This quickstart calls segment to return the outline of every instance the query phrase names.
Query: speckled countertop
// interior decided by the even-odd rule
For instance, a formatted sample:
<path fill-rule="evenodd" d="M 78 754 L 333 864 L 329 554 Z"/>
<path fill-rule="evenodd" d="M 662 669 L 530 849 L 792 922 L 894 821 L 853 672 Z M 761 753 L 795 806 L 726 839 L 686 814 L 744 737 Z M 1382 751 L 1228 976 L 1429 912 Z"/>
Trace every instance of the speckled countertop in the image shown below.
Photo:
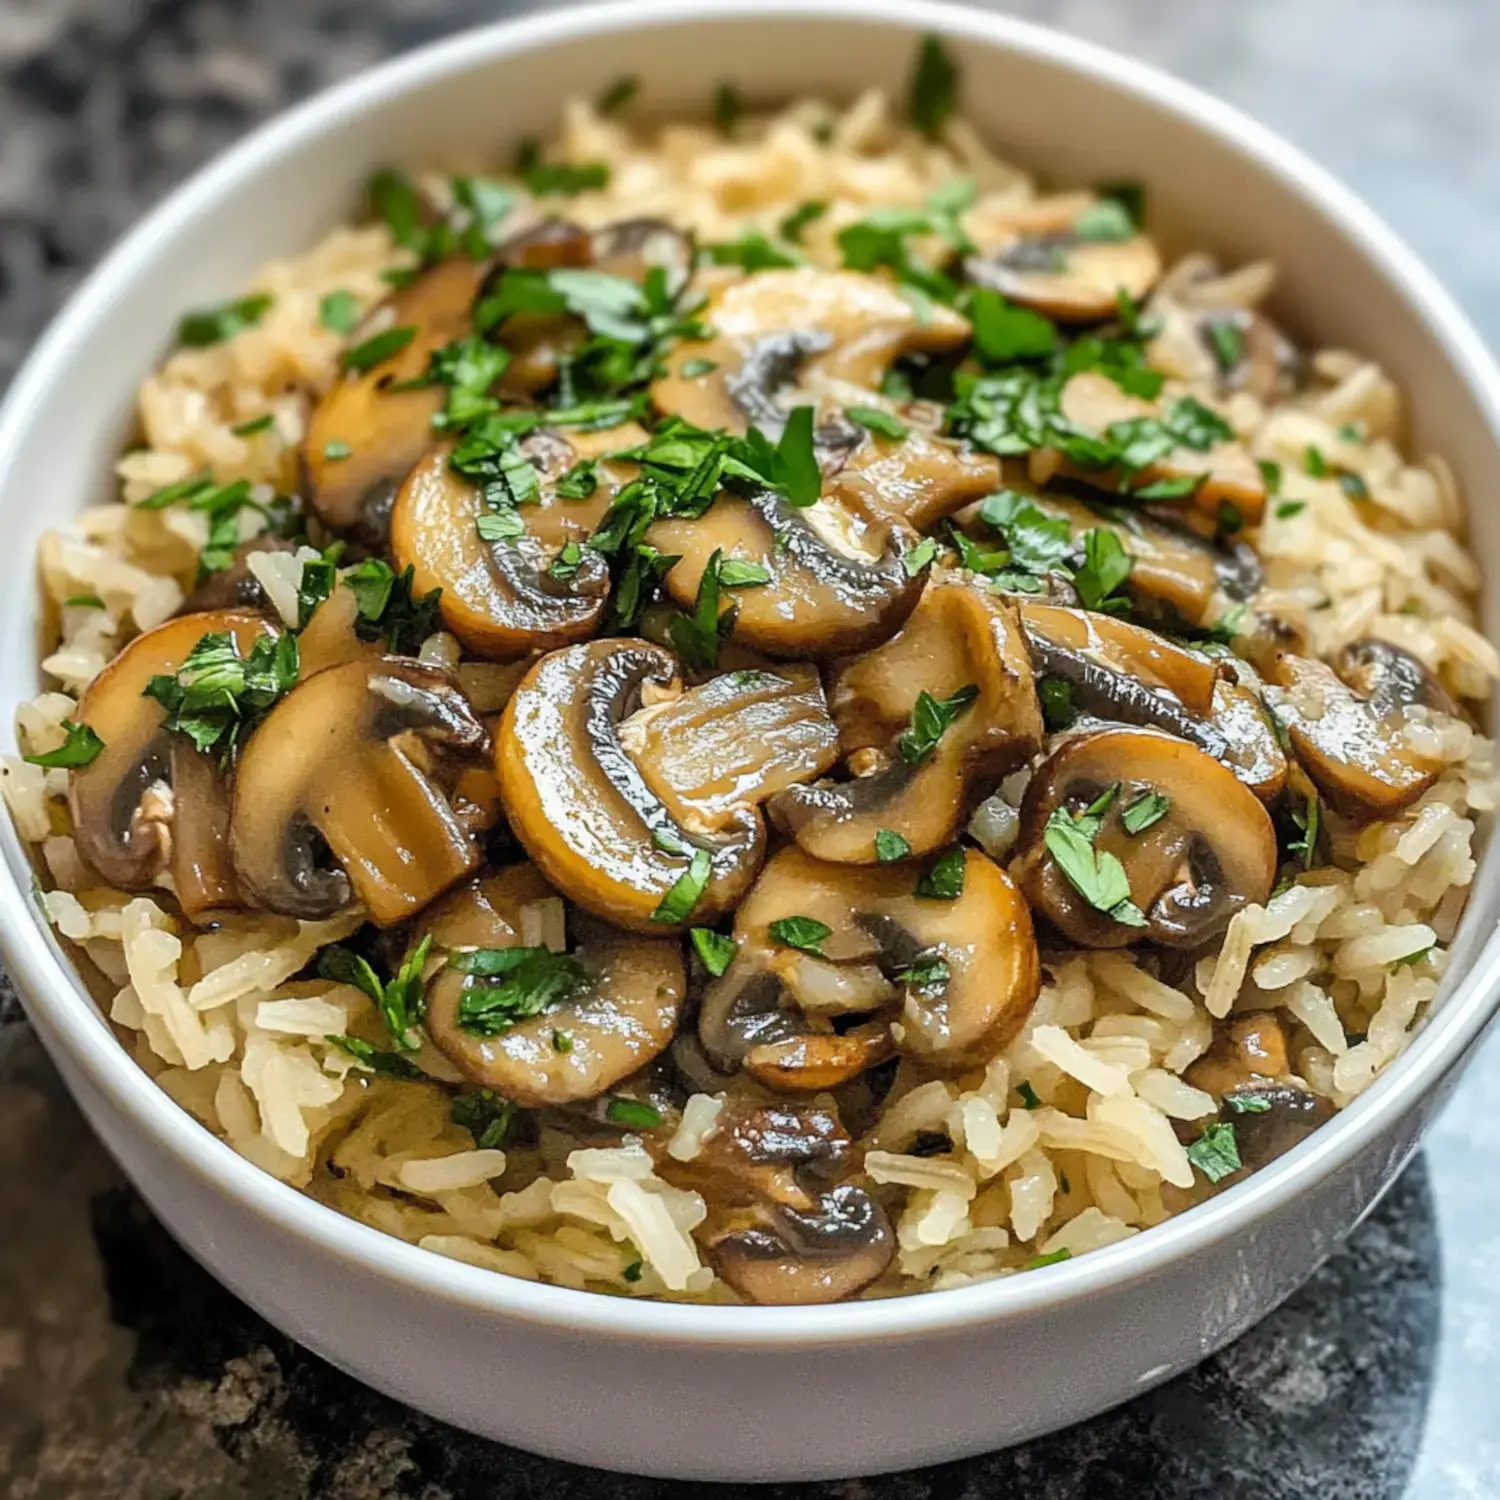
<path fill-rule="evenodd" d="M 0 1494 L 15 1500 L 470 1500 L 637 1500 L 704 1489 L 617 1478 L 524 1456 L 444 1428 L 360 1387 L 270 1329 L 184 1256 L 141 1207 L 73 1109 L 4 984 L 0 997 Z M 1500 1088 L 1500 1037 L 1481 1053 L 1422 1156 L 1350 1243 L 1286 1307 L 1201 1369 L 1107 1416 L 1016 1450 L 889 1479 L 765 1491 L 833 1500 L 1110 1500 L 1398 1500 L 1500 1496 L 1500 1194 L 1494 1190 L 1492 1100 Z M 395 51 L 510 8 L 494 0 L 0 0 L 0 387 L 79 274 L 151 203 L 207 157 L 281 105 Z M 1500 328 L 1500 5 L 1484 0 L 1019 0 L 1008 7 L 1157 61 L 1247 107 L 1345 176 L 1414 242 L 1492 338 Z"/>

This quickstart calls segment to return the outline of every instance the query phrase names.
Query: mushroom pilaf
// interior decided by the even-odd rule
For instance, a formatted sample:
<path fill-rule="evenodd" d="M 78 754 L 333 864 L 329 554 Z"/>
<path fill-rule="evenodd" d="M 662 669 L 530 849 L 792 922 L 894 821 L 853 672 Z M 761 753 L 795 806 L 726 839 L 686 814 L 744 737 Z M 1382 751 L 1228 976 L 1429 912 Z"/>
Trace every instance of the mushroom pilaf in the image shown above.
<path fill-rule="evenodd" d="M 711 124 L 638 124 L 630 80 L 566 111 L 560 138 L 495 176 L 381 173 L 366 220 L 263 272 L 237 300 L 183 318 L 179 347 L 144 384 L 118 495 L 43 540 L 50 690 L 22 708 L 0 788 L 38 864 L 40 901 L 126 1046 L 175 1101 L 260 1167 L 364 1223 L 479 1267 L 617 1295 L 783 1304 L 890 1295 L 1032 1271 L 1149 1229 L 1292 1148 L 1396 1059 L 1439 992 L 1496 781 L 1476 716 L 1498 662 L 1472 621 L 1477 576 L 1448 467 L 1405 457 L 1399 389 L 1357 354 L 1305 348 L 1270 308 L 1271 268 L 1168 255 L 1138 185 L 1043 193 L 955 114 L 956 65 L 929 40 L 903 109 L 872 93 L 841 110 L 813 100 L 757 116 L 721 87 Z"/>

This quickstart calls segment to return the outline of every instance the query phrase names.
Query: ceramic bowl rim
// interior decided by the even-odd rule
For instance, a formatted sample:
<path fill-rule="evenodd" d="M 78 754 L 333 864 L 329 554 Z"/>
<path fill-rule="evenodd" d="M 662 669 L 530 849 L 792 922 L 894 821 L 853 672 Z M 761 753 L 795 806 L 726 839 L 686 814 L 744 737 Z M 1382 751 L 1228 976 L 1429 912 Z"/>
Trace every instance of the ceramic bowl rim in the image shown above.
<path fill-rule="evenodd" d="M 5 879 L 0 886 L 0 951 L 48 1040 L 153 1145 L 243 1209 L 334 1261 L 490 1316 L 575 1333 L 686 1345 L 843 1345 L 937 1335 L 1027 1317 L 1057 1305 L 1114 1291 L 1237 1234 L 1316 1188 L 1371 1144 L 1458 1063 L 1500 1004 L 1500 934 L 1493 934 L 1408 1052 L 1358 1100 L 1296 1150 L 1216 1198 L 1131 1239 L 1045 1271 L 928 1295 L 806 1308 L 704 1307 L 618 1298 L 514 1279 L 433 1254 L 341 1215 L 251 1165 L 173 1102 L 135 1063 L 98 1019 L 96 1006 L 47 935 L 18 876 L 19 844 L 7 819 Z M 20 436 L 56 396 L 55 376 L 121 288 L 183 227 L 283 156 L 447 75 L 512 64 L 527 53 L 580 37 L 745 18 L 840 19 L 880 29 L 926 32 L 1003 50 L 1145 100 L 1176 119 L 1183 130 L 1213 136 L 1314 204 L 1387 282 L 1399 289 L 1476 399 L 1492 440 L 1500 440 L 1500 371 L 1464 315 L 1416 256 L 1348 189 L 1269 129 L 1180 79 L 1091 43 L 1012 17 L 930 0 L 633 0 L 633 4 L 585 4 L 480 26 L 386 61 L 315 96 L 263 125 L 188 179 L 133 228 L 78 288 L 29 357 L 0 409 L 0 495 L 5 492 Z M 32 561 L 12 562 L 12 577 Z"/>

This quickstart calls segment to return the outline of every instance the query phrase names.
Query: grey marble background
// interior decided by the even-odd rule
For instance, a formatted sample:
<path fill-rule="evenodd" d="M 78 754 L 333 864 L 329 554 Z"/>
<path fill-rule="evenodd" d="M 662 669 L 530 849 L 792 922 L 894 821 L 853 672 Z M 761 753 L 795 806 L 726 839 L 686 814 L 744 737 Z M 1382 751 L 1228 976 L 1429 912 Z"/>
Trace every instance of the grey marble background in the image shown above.
<path fill-rule="evenodd" d="M 141 1207 L 82 1124 L 0 983 L 0 1494 L 11 1500 L 524 1500 L 635 1500 L 709 1490 L 613 1477 L 534 1459 L 451 1431 L 362 1389 L 269 1329 L 183 1256 Z M 1424 1154 L 1354 1240 L 1273 1318 L 1190 1376 L 1089 1424 L 1004 1454 L 882 1480 L 768 1490 L 773 1500 L 1188 1500 L 1483 1500 L 1500 1495 L 1500 1201 L 1495 1185 L 1493 1103 L 1500 1090 L 1500 1038 L 1479 1057 Z M 0 387 L 78 276 L 143 210 L 212 153 L 287 102 L 422 40 L 517 7 L 463 0 L 0 0 Z M 1304 146 L 1361 190 L 1444 276 L 1491 339 L 1500 324 L 1500 3 L 1477 0 L 1015 0 L 1007 8 L 1154 60 L 1244 106 Z"/>

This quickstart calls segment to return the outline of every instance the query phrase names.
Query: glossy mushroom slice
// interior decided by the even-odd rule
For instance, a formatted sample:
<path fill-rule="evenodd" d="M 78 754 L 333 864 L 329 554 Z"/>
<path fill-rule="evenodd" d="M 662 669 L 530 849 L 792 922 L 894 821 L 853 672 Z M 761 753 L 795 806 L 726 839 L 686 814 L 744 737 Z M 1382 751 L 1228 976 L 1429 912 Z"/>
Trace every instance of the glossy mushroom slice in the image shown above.
<path fill-rule="evenodd" d="M 611 578 L 603 556 L 581 545 L 613 497 L 633 474 L 633 466 L 603 462 L 597 466 L 595 493 L 580 502 L 559 498 L 556 485 L 573 462 L 631 445 L 645 436 L 634 426 L 571 443 L 554 434 L 534 434 L 520 450 L 538 471 L 538 502 L 506 511 L 515 533 L 488 540 L 478 531 L 481 520 L 491 513 L 480 486 L 453 468 L 454 445 L 439 443 L 418 462 L 403 486 L 391 519 L 391 546 L 397 570 L 414 567 L 414 588 L 419 596 L 440 588 L 439 608 L 444 623 L 472 652 L 489 659 L 506 660 L 560 647 L 595 634 L 607 605 Z M 563 567 L 558 562 L 569 541 L 577 544 L 576 555 Z"/>
<path fill-rule="evenodd" d="M 736 279 L 711 298 L 700 318 L 715 331 L 711 340 L 680 343 L 667 359 L 665 373 L 652 385 L 652 401 L 663 414 L 679 416 L 699 427 L 743 432 L 751 423 L 770 433 L 780 429 L 798 383 L 812 374 L 872 391 L 892 362 L 905 353 L 954 351 L 967 340 L 970 325 L 949 307 L 936 304 L 925 317 L 885 279 L 852 271 L 800 267 L 767 271 Z M 714 368 L 699 371 L 705 361 Z"/>
<path fill-rule="evenodd" d="M 1139 482 L 1198 480 L 1192 499 L 1196 506 L 1216 516 L 1223 504 L 1233 505 L 1244 519 L 1253 522 L 1260 518 L 1266 501 L 1265 479 L 1254 459 L 1239 441 L 1205 429 L 1200 433 L 1183 426 L 1174 445 L 1165 446 L 1172 436 L 1164 432 L 1164 450 L 1138 468 Z M 1074 374 L 1063 387 L 1060 399 L 1061 416 L 1081 433 L 1101 437 L 1116 424 L 1143 422 L 1159 423 L 1177 398 L 1153 402 L 1131 395 L 1106 376 L 1093 370 Z M 1113 489 L 1118 473 L 1073 465 L 1067 471 L 1075 477 Z M 1059 458 L 1044 449 L 1032 456 L 1033 479 L 1043 483 L 1057 467 Z"/>
<path fill-rule="evenodd" d="M 845 754 L 861 751 L 879 767 L 871 774 L 844 781 L 791 787 L 771 802 L 772 815 L 808 853 L 822 860 L 869 864 L 878 860 L 877 834 L 897 834 L 915 855 L 927 854 L 952 840 L 969 810 L 969 791 L 980 778 L 1000 776 L 1024 764 L 1041 745 L 1042 725 L 1026 644 L 1014 607 L 956 580 L 929 586 L 904 629 L 892 641 L 843 668 L 830 698 Z M 952 720 L 934 736 L 928 716 L 946 716 L 952 704 Z"/>
<path fill-rule="evenodd" d="M 751 800 L 725 810 L 714 834 L 701 833 L 681 824 L 647 783 L 628 747 L 624 723 L 640 710 L 676 695 L 677 663 L 668 652 L 639 640 L 607 640 L 573 646 L 544 657 L 528 673 L 507 704 L 498 737 L 497 764 L 504 809 L 511 828 L 548 880 L 570 899 L 603 918 L 631 930 L 660 933 L 710 921 L 734 907 L 748 889 L 763 861 L 766 829 Z"/>
<path fill-rule="evenodd" d="M 422 926 L 450 961 L 428 988 L 426 1029 L 435 1044 L 468 1080 L 528 1107 L 555 1106 L 596 1098 L 660 1054 L 672 1040 L 686 991 L 681 947 L 673 940 L 628 936 L 591 923 L 571 955 L 524 945 L 527 912 L 558 899 L 533 866 L 523 865 L 478 878 L 441 900 Z M 467 973 L 460 966 L 484 968 L 472 955 L 509 953 L 514 961 L 499 974 Z M 488 966 L 500 970 L 506 959 Z"/>
<path fill-rule="evenodd" d="M 970 230 L 981 251 L 965 261 L 964 271 L 970 281 L 1063 322 L 1086 322 L 1113 317 L 1122 294 L 1137 303 L 1147 295 L 1161 273 L 1161 260 L 1152 241 L 1135 230 L 1119 205 L 1067 194 L 1008 213 L 971 215 Z"/>
<path fill-rule="evenodd" d="M 1046 517 L 1067 521 L 1073 543 L 1080 548 L 1089 530 L 1111 530 L 1131 559 L 1131 570 L 1124 586 L 1138 605 L 1177 617 L 1191 626 L 1211 625 L 1234 606 L 1252 598 L 1263 580 L 1259 560 L 1248 544 L 1221 545 L 1209 540 L 1179 519 L 1144 508 L 1107 505 L 1097 496 L 1097 510 L 1076 495 L 1041 489 L 1007 479 L 1006 483 Z M 984 519 L 982 506 L 974 506 L 957 517 L 964 530 L 987 540 L 996 530 Z"/>
<path fill-rule="evenodd" d="M 1257 677 L 1248 664 L 1223 656 L 1209 658 L 1177 645 L 1148 630 L 1106 615 L 1022 602 L 1020 608 L 1038 678 L 1066 684 L 1068 702 L 1074 710 L 1099 719 L 1156 728 L 1189 741 L 1225 765 L 1267 805 L 1275 801 L 1287 781 L 1287 765 Z"/>
<path fill-rule="evenodd" d="M 303 681 L 275 707 L 249 741 L 237 767 L 231 837 L 235 868 L 246 896 L 269 910 L 305 919 L 323 919 L 356 900 L 364 905 L 377 925 L 387 926 L 410 916 L 478 865 L 477 851 L 429 771 L 435 756 L 444 752 L 471 757 L 488 752 L 489 734 L 445 674 L 405 658 L 378 658 L 329 668 Z"/>
<path fill-rule="evenodd" d="M 1037 770 L 1024 796 L 1015 873 L 1030 902 L 1070 941 L 1089 947 L 1119 947 L 1147 938 L 1172 947 L 1195 949 L 1218 935 L 1238 909 L 1269 899 L 1279 857 L 1274 829 L 1264 806 L 1233 772 L 1194 746 L 1148 729 L 1120 728 L 1086 733 L 1066 741 Z"/>
<path fill-rule="evenodd" d="M 838 759 L 838 737 L 817 671 L 807 664 L 739 670 L 722 674 L 670 700 L 640 710 L 621 726 L 621 738 L 651 791 L 658 796 L 680 826 L 696 832 L 717 832 L 733 822 L 748 801 L 762 803 L 789 787 L 822 776 Z"/>
<path fill-rule="evenodd" d="M 868 649 L 891 637 L 915 607 L 926 576 L 926 564 L 912 572 L 909 561 L 918 539 L 904 527 L 889 523 L 854 504 L 827 497 L 801 509 L 769 490 L 746 496 L 723 494 L 706 513 L 696 519 L 672 518 L 654 522 L 648 540 L 661 554 L 679 559 L 666 575 L 665 588 L 675 603 L 688 610 L 694 605 L 706 569 L 715 553 L 758 564 L 769 575 L 765 585 L 733 591 L 737 609 L 732 638 L 739 644 L 774 657 L 822 659 Z"/>
<path fill-rule="evenodd" d="M 1338 661 L 1348 681 L 1326 663 L 1286 653 L 1273 665 L 1265 694 L 1270 707 L 1287 731 L 1293 752 L 1324 798 L 1341 814 L 1361 821 L 1392 816 L 1415 801 L 1437 779 L 1442 763 L 1418 748 L 1424 719 L 1436 711 L 1428 705 L 1442 692 L 1413 657 L 1382 642 L 1367 642 L 1346 651 Z"/>
<path fill-rule="evenodd" d="M 884 1210 L 862 1189 L 845 1180 L 858 1166 L 851 1140 L 835 1115 L 826 1109 L 745 1103 L 726 1104 L 690 1162 L 659 1155 L 658 1172 L 673 1184 L 702 1194 L 710 1214 L 694 1232 L 719 1276 L 747 1300 L 759 1304 L 806 1305 L 844 1300 L 864 1289 L 883 1272 L 895 1253 L 896 1239 Z"/>
<path fill-rule="evenodd" d="M 699 1037 L 708 1056 L 721 1070 L 749 1067 L 761 1082 L 788 1089 L 827 1087 L 825 1081 L 799 1083 L 793 1070 L 760 1050 L 799 1038 L 813 1038 L 808 1058 L 818 1062 L 816 1037 L 838 1029 L 833 1020 L 880 1012 L 892 1021 L 892 1037 L 900 1051 L 942 1071 L 959 1071 L 990 1056 L 1016 1036 L 1035 1002 L 1039 979 L 1036 947 L 1027 905 L 1005 873 L 979 851 L 965 850 L 953 874 L 951 899 L 918 895 L 911 865 L 860 867 L 822 863 L 791 846 L 771 859 L 735 919 L 738 954 L 725 975 L 707 989 L 700 1010 Z M 829 930 L 811 952 L 788 945 L 785 921 L 798 917 Z"/>
<path fill-rule="evenodd" d="M 323 523 L 374 551 L 383 546 L 396 493 L 409 471 L 432 443 L 431 418 L 444 406 L 445 390 L 438 385 L 398 389 L 426 374 L 431 353 L 469 332 L 470 309 L 486 268 L 462 255 L 438 264 L 381 306 L 381 327 L 414 330 L 414 335 L 397 354 L 366 371 L 346 373 L 321 399 L 311 418 L 302 450 L 309 502 Z M 374 325 L 367 321 L 353 337 L 356 346 L 371 334 Z"/>
<path fill-rule="evenodd" d="M 69 794 L 74 837 L 80 854 L 110 885 L 126 890 L 148 890 L 167 872 L 184 912 L 191 918 L 238 903 L 238 894 L 228 847 L 229 795 L 216 763 L 183 735 L 166 730 L 163 706 L 144 693 L 153 676 L 175 677 L 194 648 L 206 635 L 228 633 L 241 656 L 247 656 L 260 636 L 277 633 L 261 616 L 219 611 L 178 617 L 136 638 L 87 686 L 75 718 L 95 731 L 105 746 L 92 762 L 71 772 Z"/>

